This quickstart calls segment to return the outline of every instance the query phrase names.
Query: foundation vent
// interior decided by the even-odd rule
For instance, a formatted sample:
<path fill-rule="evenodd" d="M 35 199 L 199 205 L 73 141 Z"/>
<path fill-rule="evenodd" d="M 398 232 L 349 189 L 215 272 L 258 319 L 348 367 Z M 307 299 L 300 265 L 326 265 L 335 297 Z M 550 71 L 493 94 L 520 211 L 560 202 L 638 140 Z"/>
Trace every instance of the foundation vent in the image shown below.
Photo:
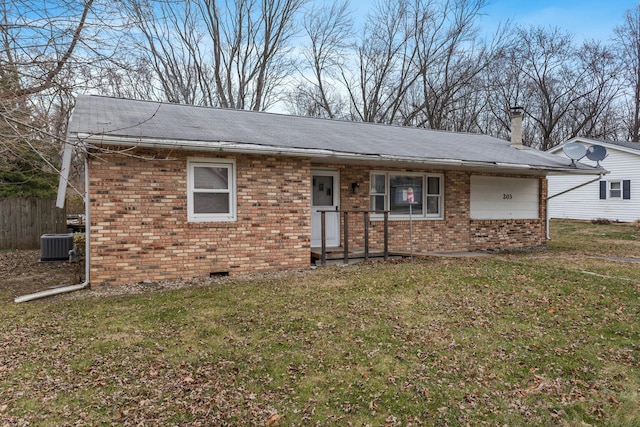
<path fill-rule="evenodd" d="M 209 274 L 210 278 L 214 278 L 225 277 L 229 276 L 229 272 L 227 271 L 220 271 L 218 272 L 210 272 Z"/>

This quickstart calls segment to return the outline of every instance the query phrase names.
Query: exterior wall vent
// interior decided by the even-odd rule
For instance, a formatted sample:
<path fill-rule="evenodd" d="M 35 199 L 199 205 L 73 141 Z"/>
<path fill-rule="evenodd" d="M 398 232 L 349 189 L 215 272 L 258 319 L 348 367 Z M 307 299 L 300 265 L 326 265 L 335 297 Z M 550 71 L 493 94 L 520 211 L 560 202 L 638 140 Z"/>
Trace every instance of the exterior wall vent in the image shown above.
<path fill-rule="evenodd" d="M 58 261 L 69 260 L 69 253 L 73 248 L 73 234 L 45 234 L 41 236 L 41 247 L 40 262 Z"/>
<path fill-rule="evenodd" d="M 210 278 L 226 277 L 229 276 L 229 272 L 227 271 L 219 271 L 217 272 L 210 272 L 209 277 L 210 275 Z"/>

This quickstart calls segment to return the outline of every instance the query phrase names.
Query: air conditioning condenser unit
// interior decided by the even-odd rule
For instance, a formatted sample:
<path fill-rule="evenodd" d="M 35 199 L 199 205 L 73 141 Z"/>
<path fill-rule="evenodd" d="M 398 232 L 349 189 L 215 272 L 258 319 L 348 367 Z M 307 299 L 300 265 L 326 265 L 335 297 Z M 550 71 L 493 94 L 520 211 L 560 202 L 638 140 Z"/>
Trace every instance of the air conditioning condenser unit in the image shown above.
<path fill-rule="evenodd" d="M 41 253 L 40 260 L 41 262 L 69 260 L 69 253 L 73 248 L 73 234 L 45 234 L 41 236 Z"/>

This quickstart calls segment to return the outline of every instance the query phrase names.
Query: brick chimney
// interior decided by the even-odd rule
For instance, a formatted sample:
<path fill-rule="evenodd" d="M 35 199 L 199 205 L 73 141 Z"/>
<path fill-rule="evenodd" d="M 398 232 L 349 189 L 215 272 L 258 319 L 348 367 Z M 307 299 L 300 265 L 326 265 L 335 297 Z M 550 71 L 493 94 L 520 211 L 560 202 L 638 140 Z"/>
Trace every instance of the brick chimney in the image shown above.
<path fill-rule="evenodd" d="M 511 147 L 519 149 L 523 149 L 525 147 L 522 143 L 522 134 L 523 112 L 523 107 L 512 107 L 510 116 L 511 120 Z"/>

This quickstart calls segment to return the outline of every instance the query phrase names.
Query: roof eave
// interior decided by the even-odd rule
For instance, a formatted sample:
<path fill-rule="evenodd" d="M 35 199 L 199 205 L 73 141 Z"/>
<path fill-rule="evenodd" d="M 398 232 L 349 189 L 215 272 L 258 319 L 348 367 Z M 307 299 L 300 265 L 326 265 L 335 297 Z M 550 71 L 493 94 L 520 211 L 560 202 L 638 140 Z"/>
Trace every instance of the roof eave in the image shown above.
<path fill-rule="evenodd" d="M 396 164 L 431 166 L 447 169 L 496 171 L 542 175 L 568 174 L 593 175 L 608 173 L 602 169 L 583 169 L 568 167 L 553 167 L 497 162 L 485 162 L 454 159 L 444 159 L 394 156 L 390 155 L 376 155 L 319 149 L 280 147 L 255 144 L 220 141 L 160 140 L 159 139 L 122 137 L 110 135 L 98 135 L 78 133 L 69 135 L 68 141 L 77 140 L 84 144 L 94 145 L 119 146 L 159 149 L 182 149 L 196 151 L 221 152 L 266 155 L 279 155 L 295 157 L 305 157 L 327 162 L 331 161 L 343 163 L 381 163 L 388 162 Z"/>

